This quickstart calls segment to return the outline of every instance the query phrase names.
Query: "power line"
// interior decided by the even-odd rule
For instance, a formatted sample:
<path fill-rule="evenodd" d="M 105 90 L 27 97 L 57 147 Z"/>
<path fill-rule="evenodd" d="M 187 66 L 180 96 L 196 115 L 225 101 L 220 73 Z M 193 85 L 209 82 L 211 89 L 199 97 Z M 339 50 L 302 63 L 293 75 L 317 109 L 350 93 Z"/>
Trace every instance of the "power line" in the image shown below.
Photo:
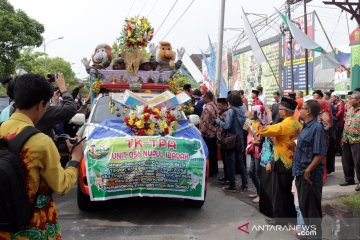
<path fill-rule="evenodd" d="M 154 37 L 156 35 L 159 30 L 160 30 L 167 18 L 170 14 L 171 12 L 174 8 L 178 1 L 178 0 L 175 1 L 175 2 L 168 13 L 167 14 L 160 26 L 154 34 Z"/>
<path fill-rule="evenodd" d="M 147 15 L 149 17 L 156 5 L 158 1 L 159 0 L 156 0 L 154 4 L 151 9 Z"/>
<path fill-rule="evenodd" d="M 139 17 L 144 8 L 147 2 L 148 1 L 144 0 L 144 3 L 138 15 Z"/>
<path fill-rule="evenodd" d="M 129 17 L 129 15 L 134 5 L 135 1 L 136 0 L 133 0 L 132 4 L 128 12 L 127 17 Z"/>
<path fill-rule="evenodd" d="M 194 2 L 194 0 L 192 0 L 192 1 L 181 15 L 177 20 L 172 26 L 170 29 L 162 39 L 163 40 L 172 30 L 179 21 L 184 15 Z"/>

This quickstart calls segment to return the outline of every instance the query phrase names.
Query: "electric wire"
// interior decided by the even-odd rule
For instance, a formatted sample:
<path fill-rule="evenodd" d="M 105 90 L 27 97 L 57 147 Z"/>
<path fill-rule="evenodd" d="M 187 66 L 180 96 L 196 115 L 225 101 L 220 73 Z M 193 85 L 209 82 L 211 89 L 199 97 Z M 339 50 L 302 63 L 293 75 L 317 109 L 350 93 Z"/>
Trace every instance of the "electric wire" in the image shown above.
<path fill-rule="evenodd" d="M 139 17 L 140 15 L 143 10 L 145 6 L 148 1 L 144 0 L 144 3 L 138 15 Z"/>
<path fill-rule="evenodd" d="M 131 11 L 134 5 L 135 1 L 136 0 L 133 0 L 132 4 L 128 12 L 127 17 L 129 17 Z"/>
<path fill-rule="evenodd" d="M 153 36 L 155 37 L 158 32 L 161 28 L 170 14 L 174 8 L 178 1 L 178 0 L 175 1 L 175 2 L 168 13 L 167 14 L 166 16 L 160 25 L 160 26 L 154 34 Z"/>
<path fill-rule="evenodd" d="M 196 0 L 192 0 L 192 1 L 185 10 L 180 16 L 177 20 L 171 27 L 169 30 L 162 39 L 162 40 L 167 37 L 167 36 L 173 29 L 180 20 L 188 10 L 194 2 Z"/>
<path fill-rule="evenodd" d="M 156 0 L 154 4 L 151 9 L 147 15 L 149 17 L 156 5 L 158 1 L 159 0 Z"/>

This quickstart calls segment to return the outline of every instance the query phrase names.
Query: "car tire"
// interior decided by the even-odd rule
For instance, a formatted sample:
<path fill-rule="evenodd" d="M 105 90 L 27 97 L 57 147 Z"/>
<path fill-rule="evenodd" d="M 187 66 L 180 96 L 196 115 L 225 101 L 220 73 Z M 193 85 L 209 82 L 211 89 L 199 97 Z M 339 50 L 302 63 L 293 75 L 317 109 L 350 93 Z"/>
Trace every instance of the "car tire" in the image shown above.
<path fill-rule="evenodd" d="M 97 203 L 90 200 L 90 196 L 83 193 L 80 186 L 79 187 L 79 182 L 78 180 L 77 193 L 77 204 L 79 209 L 83 211 L 90 211 L 94 210 Z"/>
<path fill-rule="evenodd" d="M 206 198 L 206 189 L 204 195 L 204 200 L 200 200 L 184 199 L 184 201 L 185 205 L 191 208 L 198 208 L 198 209 L 202 207 L 204 205 Z"/>

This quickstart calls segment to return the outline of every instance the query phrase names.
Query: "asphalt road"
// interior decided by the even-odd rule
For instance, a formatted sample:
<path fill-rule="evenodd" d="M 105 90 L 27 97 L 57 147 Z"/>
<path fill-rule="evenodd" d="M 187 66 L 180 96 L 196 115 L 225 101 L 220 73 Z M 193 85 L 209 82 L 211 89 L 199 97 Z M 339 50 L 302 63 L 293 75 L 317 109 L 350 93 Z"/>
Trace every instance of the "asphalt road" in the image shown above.
<path fill-rule="evenodd" d="M 256 205 L 252 204 L 247 196 L 250 192 L 224 193 L 221 189 L 221 185 L 214 180 L 210 180 L 208 187 L 206 202 L 201 209 L 193 209 L 185 206 L 181 200 L 174 199 L 154 198 L 136 198 L 122 199 L 105 203 L 99 210 L 91 212 L 82 212 L 77 208 L 76 199 L 76 190 L 75 188 L 65 196 L 55 197 L 58 208 L 60 225 L 62 230 L 63 239 L 84 239 L 88 240 L 127 239 L 144 239 L 149 240 L 154 239 L 158 240 L 165 239 L 177 240 L 178 239 L 218 239 L 222 240 L 233 239 L 264 239 L 269 240 L 274 239 L 278 240 L 285 239 L 297 239 L 288 231 L 256 231 L 250 228 L 255 225 L 266 225 L 265 218 L 256 208 Z M 238 227 L 249 222 L 248 234 L 238 229 Z"/>

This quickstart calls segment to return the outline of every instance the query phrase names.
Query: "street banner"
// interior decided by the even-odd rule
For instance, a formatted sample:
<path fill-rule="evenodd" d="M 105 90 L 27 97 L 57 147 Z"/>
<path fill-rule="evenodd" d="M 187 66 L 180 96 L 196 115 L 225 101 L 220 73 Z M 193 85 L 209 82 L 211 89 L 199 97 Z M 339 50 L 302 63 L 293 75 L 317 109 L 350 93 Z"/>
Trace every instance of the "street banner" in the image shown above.
<path fill-rule="evenodd" d="M 87 178 L 89 186 L 90 197 L 92 201 L 101 201 L 110 199 L 125 198 L 137 196 L 166 197 L 199 200 L 204 200 L 206 162 L 205 153 L 200 140 L 196 139 L 189 139 L 180 137 L 162 136 L 129 136 L 125 137 L 111 137 L 99 139 L 92 139 L 87 142 L 85 151 Z"/>

